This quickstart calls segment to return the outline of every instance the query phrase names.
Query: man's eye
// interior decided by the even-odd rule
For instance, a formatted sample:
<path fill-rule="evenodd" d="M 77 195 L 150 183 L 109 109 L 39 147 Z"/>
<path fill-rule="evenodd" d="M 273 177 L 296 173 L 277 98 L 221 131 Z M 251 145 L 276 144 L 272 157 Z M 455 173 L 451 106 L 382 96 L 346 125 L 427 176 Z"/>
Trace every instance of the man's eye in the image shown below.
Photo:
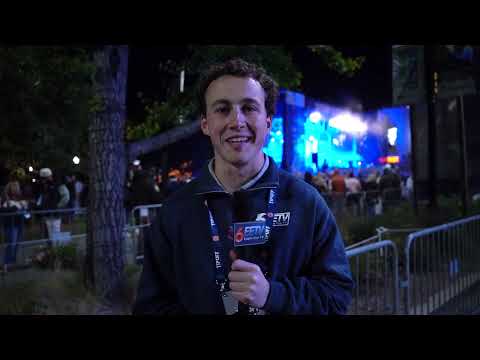
<path fill-rule="evenodd" d="M 243 111 L 245 112 L 249 112 L 256 111 L 256 108 L 254 106 L 250 105 L 246 105 L 244 106 L 243 107 Z"/>
<path fill-rule="evenodd" d="M 221 107 L 219 108 L 218 108 L 214 111 L 218 113 L 224 114 L 228 113 L 229 109 L 226 107 Z"/>

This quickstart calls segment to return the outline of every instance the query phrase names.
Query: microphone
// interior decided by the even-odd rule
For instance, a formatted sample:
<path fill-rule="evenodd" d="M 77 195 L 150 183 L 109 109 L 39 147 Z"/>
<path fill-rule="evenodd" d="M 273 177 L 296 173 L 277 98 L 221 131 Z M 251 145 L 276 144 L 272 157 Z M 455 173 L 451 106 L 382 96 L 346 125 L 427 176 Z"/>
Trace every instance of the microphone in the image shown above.
<path fill-rule="evenodd" d="M 246 191 L 241 190 L 233 193 L 233 222 L 246 222 L 250 221 L 248 210 L 248 202 L 247 195 Z M 234 248 L 235 253 L 237 254 L 237 258 L 247 261 L 251 261 L 251 252 L 248 246 L 243 246 L 241 247 Z"/>
<path fill-rule="evenodd" d="M 246 222 L 251 221 L 248 211 L 248 203 L 247 192 L 241 190 L 233 193 L 233 218 L 234 222 Z M 239 247 L 233 249 L 236 254 L 238 256 L 236 257 L 249 262 L 253 262 L 253 258 L 252 253 L 254 249 L 249 246 L 243 246 Z M 249 305 L 239 302 L 237 315 L 249 315 Z"/>

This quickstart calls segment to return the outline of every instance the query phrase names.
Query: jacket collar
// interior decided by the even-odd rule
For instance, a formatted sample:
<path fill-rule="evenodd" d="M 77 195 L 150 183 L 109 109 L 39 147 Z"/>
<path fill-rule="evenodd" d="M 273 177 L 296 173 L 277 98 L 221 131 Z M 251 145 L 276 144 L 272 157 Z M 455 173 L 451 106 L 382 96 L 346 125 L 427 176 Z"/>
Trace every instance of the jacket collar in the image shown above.
<path fill-rule="evenodd" d="M 195 195 L 202 195 L 210 193 L 221 193 L 228 194 L 218 183 L 210 173 L 207 162 L 202 169 L 200 175 L 197 179 L 196 184 Z M 279 175 L 278 168 L 275 163 L 271 157 L 269 157 L 269 165 L 267 169 L 263 175 L 258 181 L 245 191 L 251 191 L 268 188 L 275 188 L 279 186 Z"/>

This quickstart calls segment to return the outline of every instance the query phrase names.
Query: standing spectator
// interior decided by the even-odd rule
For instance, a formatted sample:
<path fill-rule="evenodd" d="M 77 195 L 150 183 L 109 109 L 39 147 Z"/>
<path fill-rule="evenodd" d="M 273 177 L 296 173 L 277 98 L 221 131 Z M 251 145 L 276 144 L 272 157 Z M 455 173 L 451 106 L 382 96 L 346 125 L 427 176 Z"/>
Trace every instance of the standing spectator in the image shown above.
<path fill-rule="evenodd" d="M 361 206 L 361 192 L 362 188 L 359 179 L 355 178 L 354 174 L 352 171 L 345 180 L 346 187 L 347 191 L 347 207 L 353 208 L 353 212 L 354 216 L 358 216 Z"/>
<path fill-rule="evenodd" d="M 331 184 L 332 190 L 333 192 L 342 193 L 344 194 L 346 192 L 346 188 L 345 177 L 341 174 L 339 170 L 335 170 L 331 179 Z"/>
<path fill-rule="evenodd" d="M 166 197 L 167 197 L 181 188 L 183 184 L 179 181 L 180 179 L 181 174 L 179 170 L 177 169 L 172 169 L 168 174 L 168 181 L 166 185 Z"/>
<path fill-rule="evenodd" d="M 57 184 L 57 190 L 59 193 L 60 198 L 56 206 L 57 209 L 65 209 L 69 207 L 70 199 L 70 192 L 67 186 L 68 180 L 67 181 L 67 176 L 63 175 L 60 175 L 56 178 L 58 178 Z"/>
<path fill-rule="evenodd" d="M 329 189 L 328 181 L 327 180 L 324 175 L 320 172 L 314 177 L 313 178 L 313 182 L 322 194 L 323 193 L 327 193 Z"/>
<path fill-rule="evenodd" d="M 313 177 L 311 172 L 307 171 L 306 173 L 305 171 L 304 177 L 304 181 L 308 184 L 314 187 L 316 186 L 313 183 Z"/>
<path fill-rule="evenodd" d="M 339 214 L 344 211 L 345 203 L 345 199 L 346 187 L 345 180 L 344 176 L 340 172 L 340 171 L 336 169 L 333 174 L 331 181 L 332 198 L 333 204 L 333 209 L 336 214 Z"/>
<path fill-rule="evenodd" d="M 378 171 L 374 169 L 368 176 L 366 180 L 364 185 L 365 197 L 365 201 L 368 215 L 371 216 L 375 215 L 375 207 L 379 204 L 381 200 L 379 196 L 378 185 Z"/>
<path fill-rule="evenodd" d="M 414 184 L 412 175 L 409 175 L 407 179 L 406 180 L 405 188 L 406 190 L 407 199 L 410 201 L 414 200 L 413 199 L 413 190 Z"/>
<path fill-rule="evenodd" d="M 2 217 L 5 236 L 7 245 L 4 258 L 3 271 L 8 273 L 8 268 L 16 262 L 17 244 L 23 240 L 24 214 L 20 213 L 21 214 L 5 215 Z M 12 179 L 5 187 L 3 192 L 0 211 L 4 213 L 15 213 L 27 209 L 28 203 L 23 199 L 20 184 L 17 179 Z"/>
<path fill-rule="evenodd" d="M 380 179 L 379 184 L 379 191 L 380 191 L 383 203 L 383 208 L 395 206 L 401 199 L 401 182 L 399 176 L 391 170 L 391 168 L 386 166 L 384 169 L 384 172 Z"/>
<path fill-rule="evenodd" d="M 58 209 L 58 205 L 61 197 L 56 183 L 54 182 L 53 173 L 50 168 L 41 168 L 39 174 L 41 183 L 40 192 L 36 202 L 36 206 L 38 210 L 46 211 L 50 211 Z M 52 212 L 45 212 L 40 215 L 42 226 L 42 237 L 51 237 L 52 235 L 48 228 L 54 226 L 59 227 L 61 223 L 61 220 L 57 214 Z"/>
<path fill-rule="evenodd" d="M 80 178 L 75 175 L 73 175 L 74 193 L 74 208 L 78 209 L 82 207 L 81 198 L 82 200 L 82 194 L 85 188 L 85 187 L 84 183 L 80 180 Z"/>

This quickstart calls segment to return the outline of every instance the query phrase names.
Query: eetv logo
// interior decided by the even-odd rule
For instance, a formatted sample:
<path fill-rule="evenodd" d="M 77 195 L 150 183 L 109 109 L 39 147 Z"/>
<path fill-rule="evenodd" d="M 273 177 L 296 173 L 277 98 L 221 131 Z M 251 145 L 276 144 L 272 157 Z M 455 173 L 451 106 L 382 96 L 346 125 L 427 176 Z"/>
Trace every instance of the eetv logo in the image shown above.
<path fill-rule="evenodd" d="M 285 212 L 281 213 L 275 213 L 273 219 L 273 226 L 288 226 L 289 224 L 290 216 L 290 212 Z M 266 213 L 259 213 L 258 215 L 257 213 L 256 221 L 266 221 Z"/>

